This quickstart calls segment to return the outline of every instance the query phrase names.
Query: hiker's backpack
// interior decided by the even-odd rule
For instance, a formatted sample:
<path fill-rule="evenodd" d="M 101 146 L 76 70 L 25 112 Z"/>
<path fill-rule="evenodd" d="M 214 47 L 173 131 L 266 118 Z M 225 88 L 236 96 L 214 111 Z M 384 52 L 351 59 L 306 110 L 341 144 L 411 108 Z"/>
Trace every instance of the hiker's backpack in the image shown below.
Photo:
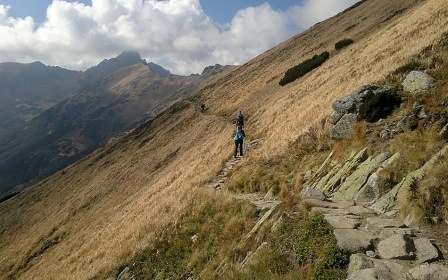
<path fill-rule="evenodd" d="M 244 136 L 242 132 L 243 131 L 238 130 L 235 135 L 234 138 L 235 141 L 243 140 Z"/>

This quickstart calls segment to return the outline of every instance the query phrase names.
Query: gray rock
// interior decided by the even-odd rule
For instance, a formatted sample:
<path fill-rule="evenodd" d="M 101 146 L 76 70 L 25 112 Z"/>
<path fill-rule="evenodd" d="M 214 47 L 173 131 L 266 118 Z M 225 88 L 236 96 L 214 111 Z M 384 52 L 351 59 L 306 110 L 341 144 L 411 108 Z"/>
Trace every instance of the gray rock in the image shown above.
<path fill-rule="evenodd" d="M 374 211 L 370 209 L 359 205 L 354 205 L 356 206 L 350 206 L 347 210 L 352 213 L 358 215 L 369 214 L 373 214 L 374 212 Z"/>
<path fill-rule="evenodd" d="M 428 90 L 434 85 L 435 81 L 435 79 L 426 73 L 421 71 L 411 71 L 406 77 L 402 84 L 405 91 L 410 92 L 416 94 L 418 94 Z"/>
<path fill-rule="evenodd" d="M 345 162 L 345 163 L 336 170 L 327 173 L 327 175 L 313 185 L 315 188 L 320 189 L 329 196 L 336 191 L 337 191 L 344 179 L 348 177 L 360 164 L 368 158 L 367 148 L 365 148 L 356 153 L 354 151 Z M 347 198 L 341 198 L 346 199 Z"/>
<path fill-rule="evenodd" d="M 356 109 L 355 102 L 355 101 L 352 95 L 347 95 L 337 100 L 332 103 L 332 107 L 334 110 L 336 112 L 340 114 L 354 113 Z"/>
<path fill-rule="evenodd" d="M 397 228 L 405 227 L 405 225 L 401 222 L 394 219 L 381 218 L 377 217 L 372 217 L 374 218 L 367 218 L 366 220 L 366 224 L 365 229 L 369 232 L 376 234 L 379 234 L 383 229 L 384 228 L 388 227 Z"/>
<path fill-rule="evenodd" d="M 310 187 L 306 187 L 302 194 L 302 199 L 308 199 L 325 200 L 326 198 L 322 190 L 315 189 Z"/>
<path fill-rule="evenodd" d="M 418 121 L 416 116 L 412 115 L 411 116 L 407 116 L 400 120 L 397 124 L 397 126 L 401 131 L 406 132 L 412 131 L 416 129 L 418 126 Z"/>
<path fill-rule="evenodd" d="M 410 228 L 400 228 L 388 227 L 382 229 L 380 234 L 379 237 L 381 239 L 385 239 L 398 234 L 407 235 L 413 237 L 415 237 L 416 236 L 418 232 L 416 229 Z"/>
<path fill-rule="evenodd" d="M 338 111 L 333 111 L 330 115 L 328 119 L 328 122 L 334 125 L 335 124 L 341 119 L 344 114 L 345 113 L 336 112 Z"/>
<path fill-rule="evenodd" d="M 379 242 L 378 247 L 378 252 L 381 258 L 386 259 L 398 259 L 407 260 L 414 259 L 416 250 L 412 239 L 406 235 L 400 234 L 392 236 Z"/>
<path fill-rule="evenodd" d="M 370 118 L 372 114 L 375 110 L 374 109 L 375 105 L 379 102 L 381 98 L 388 90 L 382 90 L 375 86 L 367 86 L 364 90 L 360 91 L 356 91 L 351 94 L 356 102 L 356 112 L 358 116 L 358 119 L 366 119 Z"/>
<path fill-rule="evenodd" d="M 377 260 L 373 259 L 374 267 L 358 270 L 349 275 L 347 279 L 350 280 L 371 280 L 369 279 L 376 280 L 409 280 L 412 278 L 408 275 L 406 267 L 397 263 L 391 261 Z"/>
<path fill-rule="evenodd" d="M 311 209 L 311 213 L 314 214 L 314 213 L 327 214 L 337 216 L 341 216 L 345 215 L 352 214 L 349 210 L 345 209 L 338 209 L 322 207 L 314 207 Z"/>
<path fill-rule="evenodd" d="M 330 135 L 331 139 L 343 139 L 352 136 L 354 132 L 354 127 L 358 120 L 358 118 L 356 114 L 351 113 L 343 115 L 340 120 L 335 124 L 331 130 Z"/>
<path fill-rule="evenodd" d="M 369 85 L 365 85 L 355 90 L 348 95 L 341 98 L 333 102 L 332 105 L 334 112 L 329 116 L 328 121 L 334 125 L 330 133 L 331 138 L 336 139 L 340 139 L 349 137 L 353 135 L 354 127 L 357 121 L 364 120 L 371 122 L 377 121 L 386 114 L 390 114 L 394 107 L 401 101 L 394 95 L 396 91 L 396 87 L 388 86 L 380 87 Z"/>
<path fill-rule="evenodd" d="M 341 185 L 338 190 L 333 197 L 349 199 L 354 199 L 358 201 L 363 201 L 365 202 L 373 200 L 375 197 L 375 192 L 372 185 L 372 180 L 369 184 L 370 173 L 371 174 L 380 167 L 381 167 L 383 162 L 384 162 L 391 157 L 391 153 L 386 152 L 379 155 L 374 158 L 370 157 L 363 161 L 345 180 Z"/>
<path fill-rule="evenodd" d="M 325 214 L 324 217 L 325 219 L 333 228 L 338 229 L 353 229 L 357 228 L 361 224 L 361 220 L 359 216 L 355 215 L 349 215 L 341 216 L 337 215 Z"/>
<path fill-rule="evenodd" d="M 304 199 L 301 201 L 317 207 L 331 208 L 335 209 L 340 208 L 338 209 L 347 208 L 353 206 L 354 206 L 354 201 L 344 200 L 328 200 L 324 201 L 315 199 Z"/>
<path fill-rule="evenodd" d="M 413 268 L 409 270 L 409 272 L 415 280 L 448 280 L 448 268 L 445 266 L 438 264 L 424 264 Z"/>
<path fill-rule="evenodd" d="M 334 234 L 337 241 L 337 245 L 341 248 L 348 251 L 352 252 L 356 252 L 365 251 L 372 248 L 372 243 L 375 238 L 375 236 L 369 233 L 355 229 L 335 229 Z"/>
<path fill-rule="evenodd" d="M 347 273 L 350 275 L 354 272 L 363 269 L 369 268 L 373 268 L 374 267 L 374 263 L 372 259 L 361 253 L 351 254 Z"/>
<path fill-rule="evenodd" d="M 417 261 L 418 263 L 431 262 L 436 260 L 440 257 L 438 249 L 426 238 L 419 238 L 413 241 L 416 249 L 416 253 Z"/>

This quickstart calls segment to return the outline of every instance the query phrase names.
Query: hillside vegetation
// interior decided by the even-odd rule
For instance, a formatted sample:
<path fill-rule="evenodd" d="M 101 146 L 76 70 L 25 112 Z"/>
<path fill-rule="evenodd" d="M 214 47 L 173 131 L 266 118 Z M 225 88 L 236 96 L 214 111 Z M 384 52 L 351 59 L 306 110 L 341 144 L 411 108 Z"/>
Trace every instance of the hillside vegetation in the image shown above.
<path fill-rule="evenodd" d="M 140 279 L 186 279 L 190 277 L 208 279 L 344 279 L 348 255 L 336 247 L 329 225 L 318 215 L 309 215 L 309 205 L 300 203 L 300 193 L 305 172 L 321 165 L 331 151 L 342 162 L 348 153 L 367 146 L 373 155 L 383 150 L 400 151 L 408 157 L 390 170 L 386 179 L 393 182 L 425 162 L 446 141 L 435 136 L 440 124 L 447 118 L 446 106 L 438 106 L 440 99 L 447 100 L 447 60 L 448 3 L 444 0 L 399 0 L 395 1 L 367 0 L 321 23 L 273 48 L 234 70 L 219 76 L 187 99 L 176 103 L 153 119 L 81 160 L 28 189 L 19 195 L 0 204 L 0 279 L 104 279 L 117 276 L 126 267 Z M 406 73 L 417 68 L 425 68 L 439 80 L 437 86 L 428 99 L 421 100 L 437 117 L 435 122 L 387 142 L 381 142 L 376 133 L 379 127 L 374 124 L 361 123 L 353 139 L 338 141 L 329 140 L 329 128 L 326 122 L 333 101 L 366 84 L 400 83 Z M 228 174 L 229 178 L 219 193 L 205 186 L 220 172 L 233 151 L 232 136 L 236 114 L 240 109 L 245 113 L 247 140 L 262 139 L 261 143 L 254 149 Z M 436 215 L 447 218 L 446 201 L 435 201 L 433 197 L 446 197 L 446 163 L 430 178 L 439 178 L 413 188 L 416 199 L 404 204 L 421 208 L 422 217 Z M 235 193 L 272 193 L 281 202 L 268 222 L 262 224 L 255 233 L 251 231 L 266 211 L 254 208 L 249 202 L 234 199 Z M 288 69 L 324 50 L 332 50 L 326 62 L 302 77 L 282 87 L 278 83 Z M 388 119 L 391 123 L 412 106 L 415 97 L 401 93 L 405 101 L 403 106 Z M 438 187 L 439 196 L 422 197 L 428 184 Z M 335 43 L 345 38 L 352 38 L 354 42 L 341 50 L 334 50 Z M 250 251 L 254 252 L 258 247 L 260 252 L 241 269 L 241 264 Z M 196 105 L 203 103 L 208 107 L 205 115 L 197 111 Z M 403 216 L 410 211 L 403 206 Z"/>

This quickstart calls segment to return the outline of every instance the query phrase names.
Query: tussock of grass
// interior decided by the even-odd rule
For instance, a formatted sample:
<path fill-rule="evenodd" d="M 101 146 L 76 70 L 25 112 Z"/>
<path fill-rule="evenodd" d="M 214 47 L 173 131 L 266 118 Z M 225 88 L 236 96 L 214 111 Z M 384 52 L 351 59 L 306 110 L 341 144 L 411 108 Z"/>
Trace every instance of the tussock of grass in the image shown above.
<path fill-rule="evenodd" d="M 132 262 L 131 274 L 140 279 L 152 279 L 156 278 L 171 279 L 186 279 L 190 277 L 206 279 L 346 279 L 345 269 L 348 264 L 349 254 L 338 248 L 331 228 L 321 215 L 311 215 L 304 209 L 293 215 L 284 215 L 280 226 L 276 231 L 271 232 L 269 225 L 263 227 L 256 236 L 241 243 L 242 239 L 249 230 L 248 225 L 253 225 L 254 221 L 258 216 L 251 206 L 227 200 L 211 199 L 184 217 L 181 223 L 167 231 L 153 242 L 149 247 L 139 252 Z M 242 264 L 253 252 L 257 252 L 248 263 Z M 261 246 L 264 241 L 268 242 Z"/>
<path fill-rule="evenodd" d="M 191 276 L 197 277 L 200 272 L 206 268 L 217 267 L 222 260 L 233 254 L 231 248 L 236 247 L 238 243 L 250 230 L 255 223 L 259 213 L 247 203 L 237 202 L 228 197 L 213 197 L 201 196 L 199 205 L 183 215 L 179 223 L 168 228 L 145 249 L 139 252 L 133 261 L 131 271 L 134 276 L 145 279 L 153 279 L 157 277 L 165 279 L 186 279 Z"/>

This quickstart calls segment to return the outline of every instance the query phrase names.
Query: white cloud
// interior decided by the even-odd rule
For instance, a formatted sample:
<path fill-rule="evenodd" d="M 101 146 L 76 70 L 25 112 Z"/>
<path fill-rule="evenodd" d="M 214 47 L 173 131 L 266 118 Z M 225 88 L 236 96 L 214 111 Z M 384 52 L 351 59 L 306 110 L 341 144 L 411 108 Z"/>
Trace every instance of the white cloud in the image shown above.
<path fill-rule="evenodd" d="M 126 50 L 136 50 L 149 61 L 159 64 L 177 74 L 200 73 L 204 67 L 218 63 L 223 64 L 241 64 L 281 42 L 307 27 L 332 15 L 354 4 L 358 0 L 308 0 L 284 13 L 275 11 L 266 3 L 262 5 L 241 10 L 236 14 L 230 23 L 222 25 L 213 22 L 203 11 L 198 0 L 171 0 L 167 1 L 147 0 L 92 0 L 91 7 L 77 2 L 53 1 L 47 10 L 47 20 L 41 25 L 36 27 L 32 18 L 13 18 L 7 15 L 9 7 L 0 4 L 0 61 L 30 62 L 38 60 L 49 65 L 56 65 L 70 69 L 83 70 L 96 64 L 105 58 L 111 58 Z M 295 30 L 291 30 L 291 26 L 295 26 Z"/>

